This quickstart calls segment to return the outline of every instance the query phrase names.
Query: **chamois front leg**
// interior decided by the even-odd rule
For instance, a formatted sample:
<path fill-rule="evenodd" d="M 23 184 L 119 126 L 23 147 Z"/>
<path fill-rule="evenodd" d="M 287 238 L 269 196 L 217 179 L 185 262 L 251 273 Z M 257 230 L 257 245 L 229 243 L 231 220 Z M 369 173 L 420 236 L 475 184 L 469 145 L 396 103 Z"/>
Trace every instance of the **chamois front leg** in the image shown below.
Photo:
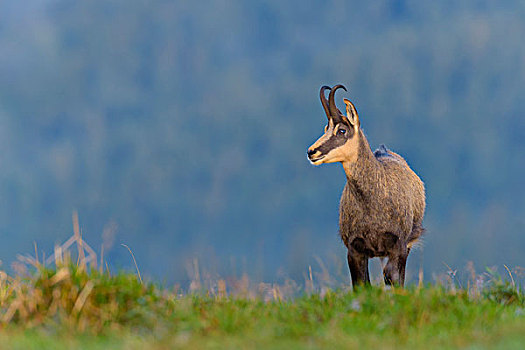
<path fill-rule="evenodd" d="M 368 257 L 356 251 L 354 248 L 350 247 L 348 250 L 348 256 L 347 254 L 349 268 L 350 270 L 353 288 L 356 289 L 357 285 L 370 285 L 370 280 L 368 268 Z"/>
<path fill-rule="evenodd" d="M 406 264 L 409 251 L 406 246 L 402 246 L 398 245 L 395 250 L 390 253 L 388 257 L 388 261 L 383 271 L 384 275 L 384 280 L 386 285 L 397 285 L 403 287 L 404 285 Z"/>

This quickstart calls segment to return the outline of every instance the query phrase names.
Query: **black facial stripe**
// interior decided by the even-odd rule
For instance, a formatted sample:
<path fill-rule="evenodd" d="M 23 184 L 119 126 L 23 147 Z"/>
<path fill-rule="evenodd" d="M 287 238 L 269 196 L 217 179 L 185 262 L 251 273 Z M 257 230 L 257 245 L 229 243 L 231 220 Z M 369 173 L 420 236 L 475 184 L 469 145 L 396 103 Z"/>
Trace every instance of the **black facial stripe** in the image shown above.
<path fill-rule="evenodd" d="M 318 147 L 317 147 L 316 151 L 320 151 L 322 155 L 326 154 L 332 150 L 343 145 L 347 140 L 345 137 L 331 136 L 327 141 Z"/>

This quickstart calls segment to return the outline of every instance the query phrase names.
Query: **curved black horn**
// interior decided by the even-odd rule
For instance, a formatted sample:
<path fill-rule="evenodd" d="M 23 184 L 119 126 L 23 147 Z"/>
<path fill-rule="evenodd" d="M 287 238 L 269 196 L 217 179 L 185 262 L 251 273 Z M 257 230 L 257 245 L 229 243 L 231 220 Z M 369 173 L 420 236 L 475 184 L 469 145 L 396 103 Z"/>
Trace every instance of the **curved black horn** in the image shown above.
<path fill-rule="evenodd" d="M 329 107 L 330 113 L 333 118 L 339 118 L 341 114 L 336 105 L 334 99 L 335 93 L 337 89 L 342 88 L 346 91 L 348 91 L 347 90 L 344 85 L 338 84 L 331 89 L 329 96 Z"/>
<path fill-rule="evenodd" d="M 328 100 L 326 99 L 325 92 L 326 89 L 330 90 L 332 89 L 328 86 L 322 86 L 320 90 L 320 99 L 328 119 L 331 117 L 329 108 L 328 104 Z"/>

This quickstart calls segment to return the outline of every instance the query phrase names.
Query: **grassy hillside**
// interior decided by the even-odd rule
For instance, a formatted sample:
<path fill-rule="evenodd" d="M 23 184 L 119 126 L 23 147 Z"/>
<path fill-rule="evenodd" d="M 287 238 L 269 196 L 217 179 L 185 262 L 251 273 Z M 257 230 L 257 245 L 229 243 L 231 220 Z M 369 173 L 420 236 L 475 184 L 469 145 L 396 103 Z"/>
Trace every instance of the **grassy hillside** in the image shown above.
<path fill-rule="evenodd" d="M 13 349 L 67 349 L 79 347 L 91 349 L 104 348 L 140 349 L 191 348 L 403 348 L 451 348 L 472 346 L 476 348 L 520 348 L 525 342 L 525 299 L 520 289 L 493 276 L 490 280 L 463 288 L 430 285 L 405 289 L 363 288 L 356 292 L 326 289 L 293 297 L 283 297 L 279 286 L 262 285 L 251 290 L 238 281 L 234 283 L 220 280 L 207 291 L 187 293 L 143 282 L 134 274 L 124 273 L 111 274 L 58 259 L 57 267 L 46 268 L 40 264 L 16 277 L 0 274 L 0 305 L 2 329 L 0 333 L 0 347 Z"/>

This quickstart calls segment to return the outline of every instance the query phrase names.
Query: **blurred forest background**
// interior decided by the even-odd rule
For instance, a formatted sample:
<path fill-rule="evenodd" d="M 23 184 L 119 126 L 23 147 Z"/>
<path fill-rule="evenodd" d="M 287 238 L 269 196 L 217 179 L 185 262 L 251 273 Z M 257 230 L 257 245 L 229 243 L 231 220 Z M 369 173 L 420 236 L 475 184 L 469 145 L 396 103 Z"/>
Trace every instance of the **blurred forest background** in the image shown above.
<path fill-rule="evenodd" d="M 114 267 L 133 267 L 124 243 L 133 250 L 143 274 L 173 282 L 188 280 L 187 263 L 196 258 L 205 270 L 225 276 L 246 272 L 255 278 L 271 280 L 283 275 L 299 279 L 318 258 L 331 268 L 346 272 L 345 250 L 337 235 L 339 196 L 346 180 L 340 165 L 312 167 L 306 159 L 306 148 L 320 135 L 326 122 L 318 97 L 320 85 L 344 83 L 350 92 L 342 94 L 357 105 L 365 132 L 373 148 L 382 143 L 404 156 L 426 182 L 428 199 L 425 246 L 408 259 L 412 277 L 422 263 L 427 277 L 446 270 L 445 264 L 462 270 L 469 260 L 479 268 L 492 265 L 524 265 L 525 237 L 525 203 L 523 187 L 525 136 L 525 3 L 518 1 L 392 1 L 370 2 L 344 1 L 281 1 L 53 0 L 0 1 L 0 258 L 6 266 L 20 253 L 32 251 L 34 242 L 49 255 L 54 244 L 72 235 L 71 213 L 78 210 L 85 240 L 99 250 L 104 243 L 106 257 Z"/>

